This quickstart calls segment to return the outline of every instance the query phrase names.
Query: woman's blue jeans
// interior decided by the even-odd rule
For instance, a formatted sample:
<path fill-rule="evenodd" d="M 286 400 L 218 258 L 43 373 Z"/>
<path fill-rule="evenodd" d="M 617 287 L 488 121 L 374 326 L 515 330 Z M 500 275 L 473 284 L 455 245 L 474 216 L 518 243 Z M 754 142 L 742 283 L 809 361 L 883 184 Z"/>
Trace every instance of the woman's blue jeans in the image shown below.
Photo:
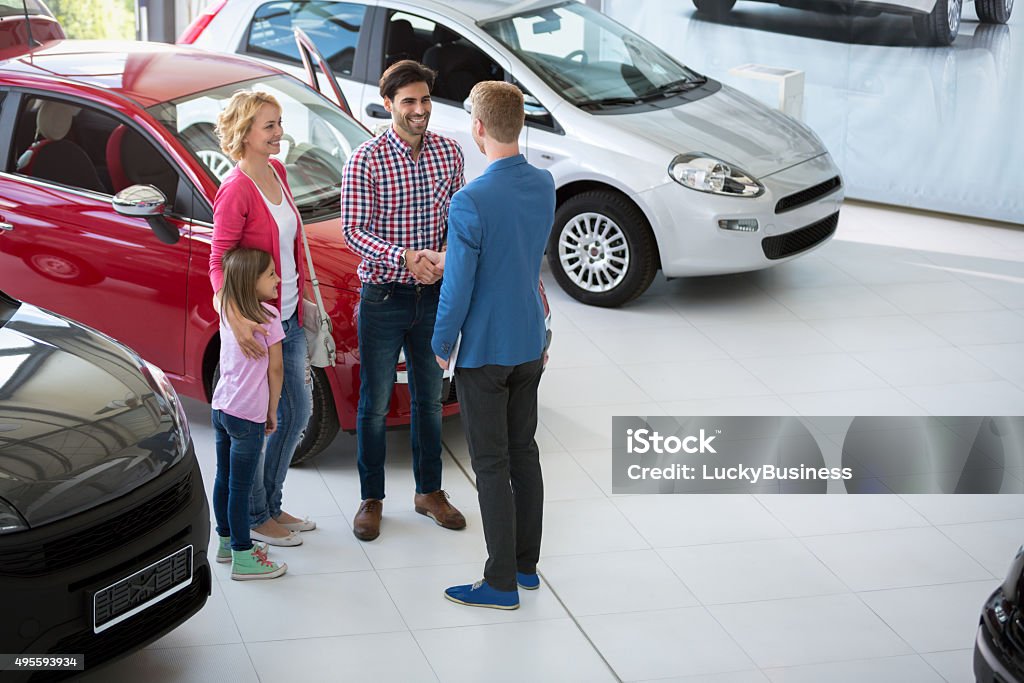
<path fill-rule="evenodd" d="M 212 410 L 212 424 L 214 429 L 217 466 L 213 494 L 213 504 L 218 536 L 230 536 L 232 549 L 240 551 L 251 548 L 249 517 L 249 499 L 261 454 L 265 431 L 265 424 L 254 423 L 217 410 Z"/>
<path fill-rule="evenodd" d="M 385 285 L 367 284 L 362 285 L 358 322 L 361 385 L 357 419 L 358 466 L 362 499 L 383 499 L 385 494 L 386 418 L 396 378 L 396 369 L 399 353 L 404 348 L 408 372 L 411 401 L 411 446 L 417 493 L 430 493 L 440 489 L 442 476 L 441 451 L 441 432 L 443 372 L 436 363 L 431 344 L 441 284 L 424 286 L 390 283 Z"/>
<path fill-rule="evenodd" d="M 278 428 L 268 439 L 261 469 L 262 476 L 258 475 L 254 478 L 249 505 L 250 528 L 254 528 L 281 514 L 284 481 L 293 456 L 312 413 L 312 389 L 307 347 L 304 333 L 297 319 L 296 313 L 282 323 L 286 336 L 282 343 L 284 377 L 278 411 Z"/>

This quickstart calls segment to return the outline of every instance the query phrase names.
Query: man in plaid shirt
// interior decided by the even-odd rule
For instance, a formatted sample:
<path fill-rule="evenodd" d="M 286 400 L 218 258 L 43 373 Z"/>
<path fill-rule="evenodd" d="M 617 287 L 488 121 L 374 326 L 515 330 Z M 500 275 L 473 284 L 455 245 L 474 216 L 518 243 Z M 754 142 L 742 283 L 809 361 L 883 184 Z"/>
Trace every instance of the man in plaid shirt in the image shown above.
<path fill-rule="evenodd" d="M 441 487 L 441 418 L 443 373 L 435 361 L 431 343 L 440 290 L 441 268 L 425 252 L 442 252 L 446 238 L 448 208 L 452 195 L 464 185 L 464 158 L 458 143 L 426 130 L 431 110 L 430 91 L 436 73 L 413 60 L 403 60 L 389 67 L 380 78 L 380 93 L 394 123 L 384 134 L 359 146 L 345 165 L 341 185 L 343 233 L 349 247 L 362 258 L 357 272 L 362 283 L 358 322 L 361 385 L 357 421 L 358 464 L 362 500 L 353 522 L 354 536 L 365 541 L 378 537 L 385 493 L 386 422 L 400 350 L 405 349 L 411 399 L 411 441 L 416 489 L 414 509 L 449 530 L 466 528 L 465 517 L 448 502 L 448 495 Z"/>

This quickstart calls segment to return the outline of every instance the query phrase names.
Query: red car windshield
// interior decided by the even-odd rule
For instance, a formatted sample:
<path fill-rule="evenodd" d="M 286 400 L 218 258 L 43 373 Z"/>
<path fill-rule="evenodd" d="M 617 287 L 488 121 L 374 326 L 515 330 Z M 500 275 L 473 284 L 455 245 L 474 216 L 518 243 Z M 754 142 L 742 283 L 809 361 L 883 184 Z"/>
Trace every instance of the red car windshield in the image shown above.
<path fill-rule="evenodd" d="M 182 98 L 150 107 L 148 111 L 187 147 L 202 162 L 210 176 L 218 183 L 235 164 L 221 149 L 215 130 L 217 118 L 234 92 L 245 89 L 261 90 L 274 96 L 281 105 L 284 134 L 279 158 L 289 170 L 289 181 L 298 207 L 304 218 L 322 217 L 339 211 L 342 168 L 355 148 L 371 137 L 363 127 L 340 111 L 335 105 L 299 82 L 285 76 L 277 75 L 222 86 L 192 94 Z"/>

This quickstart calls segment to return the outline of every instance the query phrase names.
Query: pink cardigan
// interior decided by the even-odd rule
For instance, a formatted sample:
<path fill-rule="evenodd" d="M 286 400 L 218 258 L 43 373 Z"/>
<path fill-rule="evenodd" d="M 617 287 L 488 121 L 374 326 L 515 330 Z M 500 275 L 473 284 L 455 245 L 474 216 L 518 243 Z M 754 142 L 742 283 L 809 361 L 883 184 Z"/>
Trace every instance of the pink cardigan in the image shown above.
<path fill-rule="evenodd" d="M 254 181 L 236 165 L 224 179 L 214 199 L 214 225 L 209 265 L 209 273 L 214 292 L 219 292 L 223 285 L 222 258 L 225 252 L 236 246 L 260 249 L 272 254 L 277 272 L 281 272 L 278 226 Z M 299 324 L 302 322 L 302 297 L 306 280 L 306 260 L 300 234 L 297 230 L 294 248 L 298 277 L 298 288 L 300 299 L 297 309 Z M 282 163 L 274 158 L 269 161 L 276 172 L 284 190 L 284 196 L 295 211 L 298 229 L 302 230 L 302 220 L 296 208 L 286 179 L 287 173 Z M 280 288 L 276 306 L 281 309 Z"/>

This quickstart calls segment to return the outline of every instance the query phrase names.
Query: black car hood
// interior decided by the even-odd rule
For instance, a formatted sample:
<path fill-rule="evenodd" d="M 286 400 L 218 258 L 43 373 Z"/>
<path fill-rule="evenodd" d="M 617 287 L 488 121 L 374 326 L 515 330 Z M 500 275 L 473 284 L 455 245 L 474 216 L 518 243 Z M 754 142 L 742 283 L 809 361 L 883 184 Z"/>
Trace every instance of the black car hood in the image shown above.
<path fill-rule="evenodd" d="M 185 453 L 167 400 L 136 354 L 105 336 L 64 318 L 22 303 L 0 329 L 0 497 L 15 507 L 31 528 L 52 522 L 119 497 L 162 473 Z"/>

